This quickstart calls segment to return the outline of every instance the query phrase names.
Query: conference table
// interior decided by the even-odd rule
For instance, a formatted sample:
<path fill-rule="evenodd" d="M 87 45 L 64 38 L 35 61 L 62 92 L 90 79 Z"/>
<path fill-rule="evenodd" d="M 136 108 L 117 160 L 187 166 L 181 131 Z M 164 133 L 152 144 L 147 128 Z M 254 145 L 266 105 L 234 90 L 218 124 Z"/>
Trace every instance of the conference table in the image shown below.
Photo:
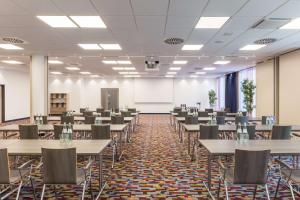
<path fill-rule="evenodd" d="M 126 127 L 127 129 L 128 124 L 110 124 L 111 133 L 112 132 L 114 132 L 118 134 L 119 138 L 118 140 L 120 145 L 120 148 L 119 153 L 117 150 L 117 156 L 119 157 L 119 161 L 120 160 L 123 154 L 123 136 L 124 138 L 125 143 L 126 143 L 128 135 L 127 134 Z M 0 131 L 3 135 L 3 138 L 6 139 L 8 138 L 8 133 L 11 132 L 19 132 L 19 125 L 17 124 L 10 124 L 12 125 L 8 125 L 0 127 Z M 74 124 L 72 128 L 73 128 L 73 133 L 78 132 L 91 132 L 91 125 L 89 124 Z M 53 132 L 54 130 L 54 125 L 50 124 L 46 124 L 42 125 L 38 125 L 38 131 L 45 132 Z M 4 140 L 7 141 L 9 140 Z"/>
<path fill-rule="evenodd" d="M 183 142 L 184 132 L 187 133 L 188 145 L 188 153 L 190 156 L 191 146 L 191 135 L 195 133 L 199 133 L 200 131 L 200 124 L 187 124 L 183 123 L 182 125 L 183 131 L 181 131 L 181 135 L 180 136 L 182 142 Z M 236 125 L 219 125 L 219 132 L 236 132 Z M 272 130 L 272 126 L 268 125 L 257 124 L 256 127 L 256 132 L 271 132 Z M 300 125 L 292 125 L 291 127 L 291 131 L 298 132 L 300 132 Z"/>
<path fill-rule="evenodd" d="M 80 156 L 94 156 L 99 157 L 98 167 L 99 173 L 98 181 L 99 181 L 99 196 L 105 184 L 103 184 L 103 173 L 102 154 L 103 150 L 111 143 L 111 140 L 74 140 L 69 143 L 63 143 L 58 140 L 25 140 L 14 139 L 10 140 L 0 140 L 0 148 L 7 148 L 8 152 L 8 155 L 13 156 L 41 156 L 41 149 L 44 148 L 58 149 L 65 148 L 76 148 L 76 154 Z"/>
<path fill-rule="evenodd" d="M 212 163 L 213 157 L 220 156 L 231 156 L 235 154 L 235 149 L 250 150 L 271 150 L 271 155 L 276 156 L 300 156 L 300 140 L 249 140 L 248 143 L 241 144 L 234 140 L 198 140 L 202 147 L 203 147 L 207 150 L 208 158 L 207 157 L 208 171 L 207 177 L 208 189 L 212 188 L 211 187 L 211 175 Z M 296 129 L 299 130 L 299 127 Z"/>

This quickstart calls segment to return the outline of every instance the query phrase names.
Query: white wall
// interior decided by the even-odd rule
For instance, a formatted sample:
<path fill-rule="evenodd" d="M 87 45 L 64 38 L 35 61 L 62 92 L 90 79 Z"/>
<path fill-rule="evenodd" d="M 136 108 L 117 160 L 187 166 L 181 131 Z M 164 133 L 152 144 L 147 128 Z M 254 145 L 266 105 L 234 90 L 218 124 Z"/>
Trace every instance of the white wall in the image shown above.
<path fill-rule="evenodd" d="M 8 70 L 0 69 L 0 84 L 4 84 L 5 86 L 5 120 L 11 120 L 29 117 L 30 115 L 30 79 L 29 72 L 25 72 L 14 70 Z"/>
<path fill-rule="evenodd" d="M 56 78 L 52 77 L 49 78 L 49 92 L 65 92 L 69 94 L 69 109 L 78 111 L 80 107 L 84 107 L 88 106 L 89 108 L 94 109 L 101 106 L 101 93 L 100 95 L 101 88 L 119 88 L 119 105 L 121 109 L 124 106 L 135 107 L 143 112 L 150 113 L 168 113 L 175 105 L 179 105 L 183 103 L 187 104 L 189 106 L 196 106 L 197 101 L 202 103 L 202 108 L 209 107 L 208 98 L 208 90 L 212 89 L 216 89 L 216 79 L 197 80 L 189 79 L 184 80 L 178 79 L 166 79 L 173 83 L 173 102 L 169 103 L 136 103 L 134 97 L 135 79 L 118 79 L 114 80 L 110 79 L 103 80 L 97 79 L 89 79 L 67 78 L 57 76 Z M 153 84 L 158 79 L 147 79 L 149 85 Z M 146 94 L 149 91 L 145 90 Z"/>

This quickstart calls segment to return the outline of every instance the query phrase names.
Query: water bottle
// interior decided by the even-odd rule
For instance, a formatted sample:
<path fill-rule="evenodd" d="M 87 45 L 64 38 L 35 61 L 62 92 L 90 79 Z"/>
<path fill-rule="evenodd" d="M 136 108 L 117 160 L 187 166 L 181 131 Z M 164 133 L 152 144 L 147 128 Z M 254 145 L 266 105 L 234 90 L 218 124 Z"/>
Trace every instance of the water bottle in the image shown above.
<path fill-rule="evenodd" d="M 64 123 L 61 135 L 60 136 L 60 140 L 61 142 L 65 142 L 67 130 L 66 123 Z"/>
<path fill-rule="evenodd" d="M 248 143 L 249 139 L 249 135 L 247 130 L 247 126 L 245 122 L 244 124 L 244 126 L 242 132 L 243 137 L 242 135 L 243 140 L 242 143 Z"/>
<path fill-rule="evenodd" d="M 42 125 L 43 123 L 43 118 L 41 114 L 39 117 L 39 124 Z"/>
<path fill-rule="evenodd" d="M 67 142 L 71 142 L 72 140 L 72 127 L 71 123 L 69 123 L 67 131 Z"/>
<path fill-rule="evenodd" d="M 242 143 L 241 142 L 243 138 L 242 137 L 242 132 L 241 125 L 242 124 L 238 123 L 237 128 L 237 139 L 238 143 Z"/>

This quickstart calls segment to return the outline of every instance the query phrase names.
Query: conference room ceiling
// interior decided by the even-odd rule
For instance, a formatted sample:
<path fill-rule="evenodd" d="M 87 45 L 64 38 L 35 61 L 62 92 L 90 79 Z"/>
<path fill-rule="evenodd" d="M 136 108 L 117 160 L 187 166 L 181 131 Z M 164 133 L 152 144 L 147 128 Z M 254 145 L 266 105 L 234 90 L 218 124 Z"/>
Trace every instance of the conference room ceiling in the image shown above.
<path fill-rule="evenodd" d="M 251 28 L 263 19 L 292 19 L 300 16 L 300 0 L 294 0 L 150 0 L 25 0 L 1 0 L 0 13 L 0 38 L 7 37 L 18 37 L 26 42 L 18 45 L 25 49 L 16 51 L 0 49 L 1 59 L 7 58 L 16 60 L 20 59 L 25 62 L 24 69 L 29 63 L 29 55 L 36 54 L 49 55 L 51 59 L 61 60 L 64 64 L 60 65 L 50 65 L 50 71 L 60 71 L 66 74 L 78 75 L 79 71 L 69 71 L 64 68 L 70 65 L 77 65 L 81 71 L 86 71 L 103 76 L 118 77 L 122 75 L 112 69 L 115 65 L 102 64 L 102 60 L 131 60 L 132 64 L 142 76 L 164 76 L 175 60 L 188 60 L 187 64 L 181 65 L 182 69 L 178 72 L 177 77 L 187 77 L 205 67 L 216 67 L 216 71 L 208 71 L 204 77 L 213 77 L 253 66 L 258 62 L 273 56 L 299 47 L 300 43 L 300 34 L 299 29 L 286 30 L 272 27 Z M 107 27 L 106 29 L 84 28 L 52 28 L 37 18 L 40 15 L 87 16 L 100 16 Z M 194 29 L 201 16 L 208 17 L 222 17 L 227 16 L 231 18 L 220 29 Z M 86 44 L 90 43 L 101 44 L 119 43 L 122 48 L 120 51 L 106 50 L 84 50 L 76 44 Z M 239 51 L 242 47 L 263 38 L 274 38 L 278 41 L 256 51 Z M 146 56 L 154 56 L 159 58 L 161 69 L 157 72 L 146 72 L 144 63 Z M 183 44 L 204 44 L 203 48 L 198 51 L 181 51 Z M 178 45 L 167 45 L 164 40 L 171 37 L 182 38 L 184 42 Z M 228 65 L 213 65 L 216 60 L 231 60 Z M 1 63 L 0 66 L 12 67 L 12 65 Z"/>

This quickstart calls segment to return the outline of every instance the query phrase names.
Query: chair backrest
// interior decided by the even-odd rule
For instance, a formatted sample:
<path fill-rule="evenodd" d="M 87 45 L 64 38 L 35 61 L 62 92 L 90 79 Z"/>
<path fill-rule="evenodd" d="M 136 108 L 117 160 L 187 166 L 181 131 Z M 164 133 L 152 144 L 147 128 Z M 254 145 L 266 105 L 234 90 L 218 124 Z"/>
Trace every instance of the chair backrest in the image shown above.
<path fill-rule="evenodd" d="M 234 178 L 234 184 L 265 184 L 267 180 L 267 167 L 270 155 L 270 150 L 262 150 L 256 151 L 242 150 L 236 149 L 235 152 L 235 157 Z"/>
<path fill-rule="evenodd" d="M 185 124 L 198 124 L 198 116 L 187 115 L 186 117 L 185 115 Z"/>
<path fill-rule="evenodd" d="M 92 125 L 91 128 L 92 131 L 91 132 L 92 139 L 111 139 L 111 134 L 110 125 L 108 124 L 103 124 L 99 125 Z"/>
<path fill-rule="evenodd" d="M 283 140 L 287 140 L 291 139 L 291 126 L 275 125 L 274 125 L 272 129 L 272 135 L 271 139 L 274 140 L 278 139 Z"/>
<path fill-rule="evenodd" d="M 227 113 L 230 113 L 231 111 L 231 109 L 230 108 L 226 108 L 223 110 Z"/>
<path fill-rule="evenodd" d="M 226 116 L 226 112 L 224 111 L 218 111 L 216 114 L 216 116 Z"/>
<path fill-rule="evenodd" d="M 247 116 L 247 111 L 243 111 L 242 114 L 242 116 Z"/>
<path fill-rule="evenodd" d="M 10 178 L 9 162 L 7 149 L 0 149 L 0 184 L 9 184 L 10 182 L 9 176 Z"/>
<path fill-rule="evenodd" d="M 115 108 L 113 109 L 115 113 L 119 113 L 120 111 L 120 109 L 119 108 Z"/>
<path fill-rule="evenodd" d="M 121 111 L 121 115 L 124 117 L 131 117 L 131 111 L 127 110 L 129 111 Z"/>
<path fill-rule="evenodd" d="M 205 111 L 198 111 L 198 117 L 209 117 L 209 113 Z"/>
<path fill-rule="evenodd" d="M 267 123 L 267 118 L 270 117 L 274 118 L 275 120 L 275 116 L 262 116 L 262 120 L 261 123 L 262 125 L 266 125 Z"/>
<path fill-rule="evenodd" d="M 84 123 L 87 124 L 94 124 L 95 122 L 96 116 L 85 116 L 85 118 Z"/>
<path fill-rule="evenodd" d="M 59 138 L 60 140 L 60 135 L 62 134 L 63 126 L 62 124 L 56 124 L 52 127 L 54 127 L 54 139 L 58 140 Z"/>
<path fill-rule="evenodd" d="M 43 124 L 48 124 L 47 116 L 41 116 L 42 118 Z M 41 117 L 36 115 L 34 116 L 34 120 L 38 119 L 37 118 L 37 117 Z"/>
<path fill-rule="evenodd" d="M 128 108 L 128 112 L 129 111 L 132 113 L 136 113 L 136 108 Z"/>
<path fill-rule="evenodd" d="M 25 125 L 19 125 L 19 127 L 20 139 L 39 139 L 38 128 L 38 126 L 36 125 L 29 124 Z"/>
<path fill-rule="evenodd" d="M 186 117 L 188 114 L 188 112 L 186 111 L 181 111 L 178 113 L 178 117 Z"/>
<path fill-rule="evenodd" d="M 84 111 L 83 114 L 83 116 L 93 116 L 93 112 L 91 111 Z"/>
<path fill-rule="evenodd" d="M 104 112 L 104 108 L 96 108 L 96 112 L 99 113 Z"/>
<path fill-rule="evenodd" d="M 63 116 L 62 114 L 61 119 L 61 124 L 65 124 L 63 123 L 70 124 L 68 123 L 74 124 L 74 116 Z"/>
<path fill-rule="evenodd" d="M 86 110 L 86 108 L 80 108 L 80 113 L 84 113 Z"/>
<path fill-rule="evenodd" d="M 178 113 L 183 109 L 180 107 L 175 107 L 173 110 L 174 113 Z"/>
<path fill-rule="evenodd" d="M 102 112 L 101 113 L 101 117 L 110 117 L 111 116 L 111 112 L 109 111 L 104 111 Z"/>
<path fill-rule="evenodd" d="M 216 119 L 217 125 L 224 125 L 225 123 L 225 116 L 216 116 Z"/>
<path fill-rule="evenodd" d="M 236 116 L 235 119 L 235 123 L 236 125 L 240 123 L 242 125 L 246 124 L 244 123 L 248 124 L 248 117 L 246 116 Z"/>
<path fill-rule="evenodd" d="M 247 126 L 247 130 L 249 137 L 249 139 L 255 139 L 256 133 L 255 135 L 256 131 L 256 126 L 254 125 L 247 125 L 246 128 Z"/>
<path fill-rule="evenodd" d="M 212 113 L 213 113 L 213 109 L 211 108 L 207 108 L 206 107 L 205 112 Z"/>
<path fill-rule="evenodd" d="M 76 176 L 76 171 L 77 167 L 76 166 L 77 162 L 76 153 L 76 148 L 58 149 L 50 149 L 42 148 L 43 173 L 43 179 L 45 184 L 76 184 L 77 174 Z"/>
<path fill-rule="evenodd" d="M 197 108 L 193 107 L 190 107 L 189 109 L 191 113 L 193 113 L 197 111 Z"/>
<path fill-rule="evenodd" d="M 200 139 L 218 139 L 219 137 L 219 129 L 218 125 L 200 125 Z"/>
<path fill-rule="evenodd" d="M 114 115 L 116 116 L 112 116 L 111 119 L 111 124 L 124 124 L 124 116 L 120 115 Z"/>

